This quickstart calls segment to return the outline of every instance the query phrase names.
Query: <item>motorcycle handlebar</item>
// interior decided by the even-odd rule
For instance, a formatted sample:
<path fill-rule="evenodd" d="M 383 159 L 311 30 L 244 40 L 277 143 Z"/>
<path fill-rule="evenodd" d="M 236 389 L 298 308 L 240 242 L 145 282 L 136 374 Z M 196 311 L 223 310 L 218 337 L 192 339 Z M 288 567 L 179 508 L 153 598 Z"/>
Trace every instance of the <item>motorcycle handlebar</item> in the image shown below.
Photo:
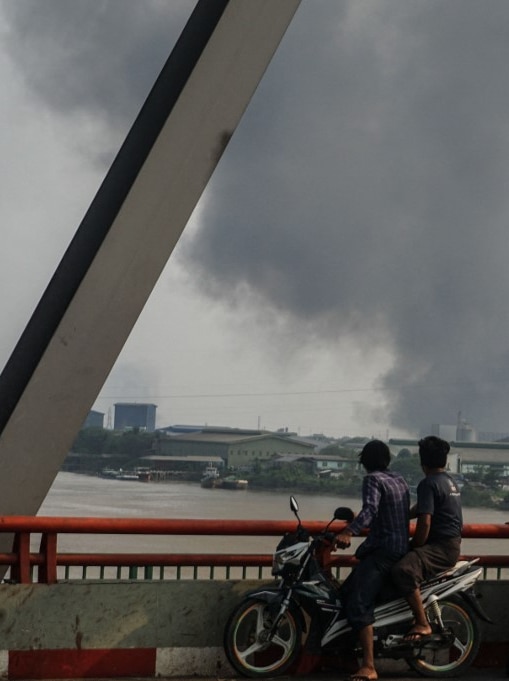
<path fill-rule="evenodd" d="M 335 542 L 336 537 L 336 533 L 329 531 L 325 532 L 312 536 L 312 541 L 315 546 L 323 545 L 326 546 L 333 546 Z"/>
<path fill-rule="evenodd" d="M 330 542 L 332 545 L 335 541 L 336 537 L 336 533 L 331 531 L 326 531 L 328 532 L 325 532 L 323 537 L 325 541 Z"/>

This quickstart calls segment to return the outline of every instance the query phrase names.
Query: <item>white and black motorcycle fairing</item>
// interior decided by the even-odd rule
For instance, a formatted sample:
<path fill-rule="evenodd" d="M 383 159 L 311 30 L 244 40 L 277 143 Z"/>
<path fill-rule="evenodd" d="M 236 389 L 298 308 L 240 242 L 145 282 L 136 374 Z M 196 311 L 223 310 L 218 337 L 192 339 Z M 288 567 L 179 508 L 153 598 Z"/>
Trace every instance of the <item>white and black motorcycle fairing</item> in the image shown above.
<path fill-rule="evenodd" d="M 334 519 L 351 520 L 351 509 L 337 509 L 332 520 L 320 535 L 311 537 L 302 526 L 298 514 L 297 502 L 291 496 L 291 507 L 298 520 L 297 532 L 283 536 L 274 555 L 273 575 L 281 579 L 277 585 L 264 587 L 249 593 L 230 615 L 224 631 L 224 646 L 227 657 L 235 670 L 245 676 L 262 678 L 283 674 L 294 666 L 303 651 L 314 654 L 339 655 L 356 650 L 357 643 L 343 613 L 336 581 L 324 571 L 321 557 L 324 549 L 329 552 L 335 534 L 328 531 Z M 374 629 L 375 655 L 380 658 L 405 659 L 412 668 L 422 675 L 437 678 L 455 676 L 471 665 L 477 654 L 480 643 L 478 620 L 492 621 L 481 611 L 473 587 L 483 571 L 473 560 L 460 562 L 452 569 L 423 584 L 421 590 L 424 605 L 433 633 L 420 641 L 409 643 L 402 640 L 414 618 L 405 599 L 388 596 L 376 607 Z"/>

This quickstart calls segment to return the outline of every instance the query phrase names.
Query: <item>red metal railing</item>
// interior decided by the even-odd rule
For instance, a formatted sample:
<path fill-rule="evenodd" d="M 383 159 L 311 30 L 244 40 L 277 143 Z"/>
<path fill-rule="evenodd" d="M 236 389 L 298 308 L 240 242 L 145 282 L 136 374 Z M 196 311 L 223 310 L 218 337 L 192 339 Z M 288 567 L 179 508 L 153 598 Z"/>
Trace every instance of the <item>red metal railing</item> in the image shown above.
<path fill-rule="evenodd" d="M 10 567 L 10 578 L 17 583 L 29 583 L 33 581 L 34 567 L 38 567 L 36 581 L 51 584 L 57 582 L 57 567 L 84 566 L 127 566 L 150 569 L 154 566 L 170 566 L 178 568 L 184 566 L 257 566 L 271 566 L 272 554 L 237 554 L 101 553 L 60 553 L 57 548 L 58 536 L 64 534 L 153 535 L 206 535 L 229 536 L 280 536 L 295 529 L 295 521 L 178 519 L 155 519 L 57 518 L 52 517 L 6 516 L 0 518 L 0 534 L 9 533 L 14 535 L 12 552 L 0 554 L 0 565 Z M 463 538 L 509 539 L 509 524 L 471 524 L 464 526 Z M 505 555 L 492 555 L 480 556 L 479 564 L 485 567 L 509 568 L 509 553 Z M 351 555 L 337 554 L 332 557 L 331 567 L 351 567 L 356 561 Z M 303 524 L 312 533 L 319 533 L 327 523 L 320 521 L 311 521 Z M 30 548 L 32 535 L 41 535 L 39 549 L 34 553 Z M 338 532 L 345 524 L 338 521 L 333 527 Z"/>

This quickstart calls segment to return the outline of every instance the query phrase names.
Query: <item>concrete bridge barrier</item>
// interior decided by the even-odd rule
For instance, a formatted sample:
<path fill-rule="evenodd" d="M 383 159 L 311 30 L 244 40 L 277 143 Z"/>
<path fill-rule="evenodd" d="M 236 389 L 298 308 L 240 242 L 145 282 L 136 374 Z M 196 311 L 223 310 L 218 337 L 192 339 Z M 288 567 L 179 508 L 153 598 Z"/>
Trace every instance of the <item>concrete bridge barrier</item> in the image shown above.
<path fill-rule="evenodd" d="M 9 679 L 32 679 L 199 676 L 206 677 L 233 677 L 233 672 L 225 658 L 222 647 L 222 633 L 228 614 L 245 592 L 260 585 L 260 581 L 208 580 L 190 581 L 119 582 L 115 581 L 69 582 L 54 584 L 0 585 L 0 676 Z M 505 666 L 509 653 L 509 613 L 505 604 L 509 603 L 509 581 L 485 581 L 478 584 L 484 609 L 496 622 L 492 625 L 482 623 L 483 642 L 478 660 L 480 667 Z"/>

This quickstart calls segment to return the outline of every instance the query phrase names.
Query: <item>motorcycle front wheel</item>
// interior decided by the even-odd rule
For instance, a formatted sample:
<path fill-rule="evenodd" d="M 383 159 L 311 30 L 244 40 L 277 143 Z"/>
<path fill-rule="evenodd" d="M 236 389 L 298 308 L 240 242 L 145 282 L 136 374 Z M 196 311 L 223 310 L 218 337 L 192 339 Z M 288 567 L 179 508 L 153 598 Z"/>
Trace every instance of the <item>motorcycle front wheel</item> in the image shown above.
<path fill-rule="evenodd" d="M 456 676 L 469 667 L 477 655 L 480 644 L 479 630 L 476 618 L 470 606 L 462 600 L 453 598 L 439 602 L 442 621 L 446 630 L 444 635 L 449 638 L 450 643 L 445 645 L 435 645 L 433 639 L 423 645 L 420 649 L 417 656 L 407 660 L 410 666 L 422 676 L 437 678 L 444 678 Z M 436 620 L 429 616 L 433 630 L 437 631 Z"/>
<path fill-rule="evenodd" d="M 285 673 L 296 659 L 301 649 L 302 629 L 298 619 L 289 608 L 279 622 L 273 637 L 269 633 L 275 616 L 274 609 L 267 603 L 254 597 L 247 597 L 230 615 L 224 631 L 224 649 L 227 657 L 233 668 L 242 675 L 255 678 L 271 677 Z"/>

